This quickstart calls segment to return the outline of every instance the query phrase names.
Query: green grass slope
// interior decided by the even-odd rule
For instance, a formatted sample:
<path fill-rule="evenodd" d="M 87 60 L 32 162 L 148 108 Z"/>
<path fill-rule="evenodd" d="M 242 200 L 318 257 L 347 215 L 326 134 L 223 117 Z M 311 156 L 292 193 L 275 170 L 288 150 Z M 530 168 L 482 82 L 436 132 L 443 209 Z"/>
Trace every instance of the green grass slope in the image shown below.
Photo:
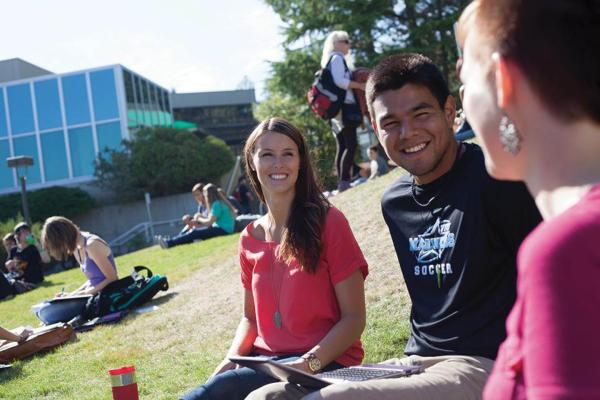
<path fill-rule="evenodd" d="M 225 354 L 242 312 L 242 291 L 237 260 L 237 234 L 165 250 L 154 247 L 117 258 L 120 275 L 124 276 L 136 265 L 146 265 L 157 273 L 167 275 L 171 288 L 154 299 L 160 310 L 140 315 L 133 313 L 117 325 L 99 327 L 90 332 L 78 334 L 77 340 L 51 352 L 15 363 L 12 369 L 0 373 L 0 399 L 107 399 L 112 397 L 107 370 L 129 364 L 136 365 L 140 399 L 172 399 L 205 380 Z M 402 172 L 395 171 L 383 177 L 348 191 L 332 199 L 333 203 L 345 213 L 369 264 L 370 272 L 366 282 L 367 324 L 363 337 L 367 363 L 401 356 L 409 332 L 408 319 L 409 301 L 390 238 L 380 212 L 380 199 L 385 187 Z M 43 287 L 10 300 L 0 302 L 0 325 L 8 328 L 23 325 L 37 326 L 37 319 L 30 310 L 30 306 L 51 297 L 64 287 L 66 291 L 75 289 L 84 279 L 80 271 L 76 269 L 49 276 Z"/>

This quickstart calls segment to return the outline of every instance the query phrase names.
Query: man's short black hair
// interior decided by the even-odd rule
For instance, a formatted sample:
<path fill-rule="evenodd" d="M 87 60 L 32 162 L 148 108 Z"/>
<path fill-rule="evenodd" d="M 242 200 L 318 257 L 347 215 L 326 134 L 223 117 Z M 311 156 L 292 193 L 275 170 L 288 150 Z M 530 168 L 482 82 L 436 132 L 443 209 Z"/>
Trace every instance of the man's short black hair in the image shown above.
<path fill-rule="evenodd" d="M 369 147 L 369 151 L 370 150 L 378 153 L 379 152 L 379 148 L 378 145 L 373 145 Z"/>
<path fill-rule="evenodd" d="M 414 53 L 406 53 L 390 56 L 382 60 L 371 72 L 368 79 L 366 87 L 366 94 L 367 102 L 370 114 L 374 116 L 372 104 L 377 96 L 386 91 L 399 89 L 408 84 L 413 84 L 423 86 L 429 89 L 429 90 L 437 100 L 442 110 L 450 93 L 447 82 L 441 72 L 433 62 L 427 57 L 423 55 Z"/>
<path fill-rule="evenodd" d="M 22 230 L 24 230 L 31 231 L 31 230 L 30 226 L 26 223 L 25 222 L 21 222 L 15 226 L 13 232 L 15 233 L 13 234 L 17 234 Z"/>

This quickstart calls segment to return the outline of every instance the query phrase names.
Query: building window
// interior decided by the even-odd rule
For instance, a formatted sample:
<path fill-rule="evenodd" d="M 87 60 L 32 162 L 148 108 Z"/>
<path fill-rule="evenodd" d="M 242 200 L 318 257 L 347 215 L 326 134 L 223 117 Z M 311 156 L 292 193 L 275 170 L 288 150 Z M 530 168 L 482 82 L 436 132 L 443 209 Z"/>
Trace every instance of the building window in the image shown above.
<path fill-rule="evenodd" d="M 3 90 L 4 89 L 0 88 L 0 137 L 7 137 L 8 135 L 8 131 L 6 123 L 6 119 L 5 106 L 4 99 Z"/>
<path fill-rule="evenodd" d="M 34 85 L 36 104 L 36 108 L 38 119 L 38 126 L 40 130 L 43 130 L 62 127 L 62 121 L 57 80 L 54 79 L 35 82 Z"/>
<path fill-rule="evenodd" d="M 13 175 L 12 168 L 7 167 L 6 161 L 3 161 L 0 165 L 0 188 L 11 188 L 15 186 L 13 179 Z M 5 139 L 0 141 L 0 159 L 3 160 L 11 156 L 10 153 L 9 140 Z"/>
<path fill-rule="evenodd" d="M 68 133 L 73 173 L 73 177 L 88 176 L 93 175 L 94 169 L 95 154 L 91 127 L 84 127 L 69 129 Z"/>
<path fill-rule="evenodd" d="M 37 183 L 41 182 L 40 168 L 36 138 L 35 134 L 30 136 L 15 138 L 13 143 L 15 156 L 19 156 L 23 155 L 32 157 L 34 161 L 34 165 L 27 168 L 27 183 Z"/>
<path fill-rule="evenodd" d="M 99 121 L 118 118 L 119 114 L 115 84 L 114 71 L 111 69 L 90 72 L 90 80 L 92 91 L 92 95 L 95 120 Z"/>
<path fill-rule="evenodd" d="M 13 135 L 16 134 L 32 132 L 34 131 L 34 123 L 32 105 L 30 87 L 28 83 L 7 87 L 8 100 L 11 126 Z"/>
<path fill-rule="evenodd" d="M 44 165 L 45 177 L 46 181 L 50 181 L 68 178 L 68 170 L 66 153 L 64 135 L 62 130 L 42 133 L 41 136 L 41 142 Z"/>
<path fill-rule="evenodd" d="M 76 125 L 90 122 L 89 107 L 87 93 L 85 75 L 83 74 L 79 74 L 68 76 L 62 78 L 63 93 L 67 122 L 68 125 Z"/>
<path fill-rule="evenodd" d="M 110 123 L 100 124 L 96 125 L 96 130 L 98 138 L 99 148 L 100 152 L 105 153 L 106 149 L 115 150 L 119 150 L 121 147 L 122 136 L 120 122 Z"/>
<path fill-rule="evenodd" d="M 126 96 L 127 108 L 127 119 L 129 128 L 134 128 L 138 126 L 137 119 L 136 100 L 135 95 L 133 75 L 127 70 L 123 69 L 123 77 Z"/>

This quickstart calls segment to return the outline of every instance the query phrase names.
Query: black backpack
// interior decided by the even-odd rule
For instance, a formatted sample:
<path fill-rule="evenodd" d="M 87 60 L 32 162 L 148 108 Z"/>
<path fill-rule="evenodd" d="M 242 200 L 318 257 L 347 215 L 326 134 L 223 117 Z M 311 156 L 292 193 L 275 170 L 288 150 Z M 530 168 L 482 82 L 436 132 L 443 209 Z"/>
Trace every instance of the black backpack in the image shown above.
<path fill-rule="evenodd" d="M 330 68 L 331 56 L 326 66 L 315 73 L 315 79 L 307 94 L 308 102 L 313 112 L 322 118 L 328 120 L 334 118 L 339 112 L 344 102 L 346 94 L 346 90 L 339 87 L 335 84 Z M 347 70 L 347 64 L 344 59 L 344 64 Z"/>
<path fill-rule="evenodd" d="M 84 313 L 83 312 L 84 319 L 91 319 L 119 311 L 128 310 L 138 307 L 150 300 L 160 291 L 167 291 L 169 287 L 166 276 L 157 275 L 153 275 L 152 271 L 144 266 L 135 266 L 131 275 L 113 282 L 108 285 L 100 292 L 88 300 Z M 142 271 L 146 271 L 146 278 L 141 273 Z"/>

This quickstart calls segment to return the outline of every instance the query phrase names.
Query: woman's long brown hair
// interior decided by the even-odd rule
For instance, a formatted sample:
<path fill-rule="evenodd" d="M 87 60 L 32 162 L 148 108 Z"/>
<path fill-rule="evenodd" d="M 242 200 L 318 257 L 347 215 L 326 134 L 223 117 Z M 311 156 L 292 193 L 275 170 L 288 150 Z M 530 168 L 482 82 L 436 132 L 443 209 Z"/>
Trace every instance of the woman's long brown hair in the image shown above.
<path fill-rule="evenodd" d="M 292 203 L 287 223 L 282 236 L 282 243 L 278 256 L 289 263 L 296 257 L 302 269 L 311 273 L 316 271 L 323 247 L 321 236 L 326 215 L 330 204 L 323 194 L 315 175 L 306 140 L 300 131 L 291 123 L 281 118 L 274 117 L 264 120 L 256 127 L 247 140 L 243 151 L 247 176 L 254 191 L 261 201 L 265 202 L 264 194 L 256 172 L 251 167 L 256 142 L 261 135 L 267 132 L 279 133 L 288 137 L 297 145 L 300 159 L 300 166 L 297 180 L 295 186 L 295 196 Z"/>

